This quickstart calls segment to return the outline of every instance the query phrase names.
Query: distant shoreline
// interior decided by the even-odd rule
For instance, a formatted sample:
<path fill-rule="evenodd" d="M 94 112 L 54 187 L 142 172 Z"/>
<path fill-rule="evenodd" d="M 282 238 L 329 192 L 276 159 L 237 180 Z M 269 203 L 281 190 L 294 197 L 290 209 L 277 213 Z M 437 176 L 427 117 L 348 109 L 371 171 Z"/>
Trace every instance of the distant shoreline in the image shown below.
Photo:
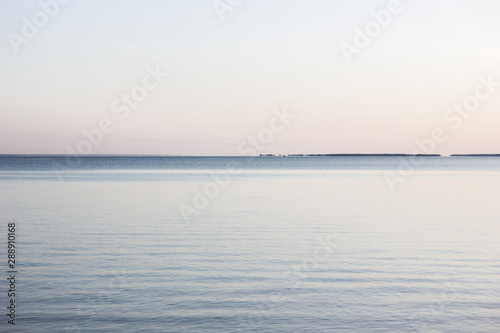
<path fill-rule="evenodd" d="M 321 157 L 325 156 L 340 157 L 386 157 L 384 156 L 391 157 L 401 157 L 410 156 L 433 157 L 439 157 L 443 155 L 437 154 L 410 154 L 398 153 L 394 154 L 390 153 L 372 153 L 368 154 L 354 153 L 340 153 L 338 154 L 293 154 L 283 155 L 265 154 L 261 154 L 260 157 L 268 157 L 272 156 L 281 157 L 279 156 L 286 157 Z"/>
<path fill-rule="evenodd" d="M 452 154 L 451 157 L 500 157 L 500 154 Z"/>
<path fill-rule="evenodd" d="M 151 154 L 84 154 L 80 155 L 66 154 L 0 154 L 0 157 L 40 157 L 44 158 L 53 157 L 79 156 L 84 158 L 87 157 L 229 157 L 233 158 L 236 157 L 248 158 L 253 157 L 500 157 L 500 154 L 452 154 L 448 156 L 439 154 L 416 154 L 394 153 L 370 153 L 366 154 L 360 153 L 335 153 L 331 154 L 262 154 L 254 156 L 222 155 L 173 155 Z"/>

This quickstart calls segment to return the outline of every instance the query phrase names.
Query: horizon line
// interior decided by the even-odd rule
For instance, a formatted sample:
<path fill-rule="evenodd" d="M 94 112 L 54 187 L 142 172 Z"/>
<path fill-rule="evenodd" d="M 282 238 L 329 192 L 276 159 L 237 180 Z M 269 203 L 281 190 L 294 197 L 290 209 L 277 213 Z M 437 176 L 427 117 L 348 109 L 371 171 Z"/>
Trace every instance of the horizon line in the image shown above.
<path fill-rule="evenodd" d="M 476 157 L 487 156 L 500 157 L 500 153 L 463 153 L 446 155 L 438 154 L 422 154 L 400 153 L 323 153 L 314 153 L 310 154 L 304 153 L 282 154 L 274 154 L 244 155 L 187 155 L 165 154 L 68 154 L 22 153 L 6 154 L 0 153 L 0 157 L 30 156 L 45 157 L 58 157 L 69 156 L 92 157 L 248 157 L 325 157 L 333 157 L 337 156 L 341 157 L 354 156 L 380 156 L 395 157 L 402 156 L 425 157 L 471 157 L 478 156 Z"/>

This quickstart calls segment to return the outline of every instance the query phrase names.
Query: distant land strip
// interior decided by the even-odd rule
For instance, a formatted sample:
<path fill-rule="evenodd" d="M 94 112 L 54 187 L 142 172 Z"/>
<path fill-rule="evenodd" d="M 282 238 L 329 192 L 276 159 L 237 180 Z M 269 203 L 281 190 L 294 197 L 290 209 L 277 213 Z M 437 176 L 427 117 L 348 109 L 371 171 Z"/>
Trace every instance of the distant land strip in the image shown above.
<path fill-rule="evenodd" d="M 395 153 L 331 153 L 327 154 L 261 154 L 257 157 L 500 157 L 500 154 L 453 154 L 449 155 L 433 154 L 417 154 Z M 62 157 L 74 157 L 78 156 L 83 158 L 88 157 L 250 157 L 248 156 L 220 155 L 188 155 L 154 154 L 83 154 L 79 155 L 67 154 L 0 154 L 0 157 L 24 157 L 39 158 Z"/>
<path fill-rule="evenodd" d="M 500 157 L 500 154 L 452 154 L 451 157 Z"/>
<path fill-rule="evenodd" d="M 439 157 L 443 155 L 437 154 L 410 154 L 398 153 L 394 154 L 382 153 L 372 153 L 368 154 L 358 153 L 340 153 L 338 154 L 282 154 L 260 154 L 259 157 L 299 157 L 303 156 L 308 157 L 314 157 L 318 156 L 319 157 L 325 156 L 348 157 L 352 156 L 355 157 L 359 156 L 366 157 L 400 157 L 411 156 L 434 157 Z"/>

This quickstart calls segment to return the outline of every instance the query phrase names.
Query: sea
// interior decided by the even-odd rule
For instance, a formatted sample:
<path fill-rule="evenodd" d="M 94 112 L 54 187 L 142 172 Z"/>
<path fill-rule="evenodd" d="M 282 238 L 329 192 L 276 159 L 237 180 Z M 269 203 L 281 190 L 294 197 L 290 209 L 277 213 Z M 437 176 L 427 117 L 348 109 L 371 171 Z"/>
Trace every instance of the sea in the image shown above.
<path fill-rule="evenodd" d="M 500 332 L 500 157 L 476 156 L 447 157 L 363 156 L 229 157 L 0 155 L 0 204 L 2 220 L 0 226 L 2 266 L 0 288 L 0 332 L 191 332 L 210 333 L 233 332 L 447 332 L 451 333 Z M 8 223 L 15 225 L 15 266 L 8 268 Z M 10 274 L 15 274 L 15 297 L 9 296 Z M 10 303 L 15 300 L 15 325 L 9 323 Z"/>

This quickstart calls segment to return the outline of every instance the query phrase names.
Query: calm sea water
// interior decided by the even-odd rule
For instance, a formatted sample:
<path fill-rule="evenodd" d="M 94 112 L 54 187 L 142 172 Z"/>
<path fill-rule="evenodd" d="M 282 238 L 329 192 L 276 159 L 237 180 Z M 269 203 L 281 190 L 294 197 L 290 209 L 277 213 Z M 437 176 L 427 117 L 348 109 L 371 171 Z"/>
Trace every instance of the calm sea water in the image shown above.
<path fill-rule="evenodd" d="M 364 332 L 500 332 L 500 158 L 458 157 L 448 158 L 420 157 L 416 167 L 409 167 L 404 157 L 309 157 L 285 158 L 133 157 L 96 157 L 76 158 L 32 156 L 0 156 L 0 205 L 3 218 L 1 248 L 6 263 L 6 224 L 15 219 L 17 226 L 17 260 L 16 327 L 8 326 L 5 314 L 0 323 L 1 332 Z M 1 307 L 6 308 L 6 266 L 2 264 Z M 388 172 L 394 176 L 399 169 L 404 175 L 392 190 L 386 179 Z"/>

